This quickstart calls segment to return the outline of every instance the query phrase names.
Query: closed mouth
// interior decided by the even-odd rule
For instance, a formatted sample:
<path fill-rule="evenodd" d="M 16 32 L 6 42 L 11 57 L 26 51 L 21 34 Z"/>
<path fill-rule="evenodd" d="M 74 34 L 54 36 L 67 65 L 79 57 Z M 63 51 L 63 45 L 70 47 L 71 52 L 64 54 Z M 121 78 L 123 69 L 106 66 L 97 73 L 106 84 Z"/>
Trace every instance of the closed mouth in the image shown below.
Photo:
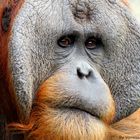
<path fill-rule="evenodd" d="M 70 111 L 77 113 L 78 111 L 78 113 L 82 113 L 83 115 L 83 113 L 91 116 L 95 118 L 100 119 L 99 115 L 96 114 L 86 110 L 80 108 L 74 107 L 62 107 L 59 109 Z"/>

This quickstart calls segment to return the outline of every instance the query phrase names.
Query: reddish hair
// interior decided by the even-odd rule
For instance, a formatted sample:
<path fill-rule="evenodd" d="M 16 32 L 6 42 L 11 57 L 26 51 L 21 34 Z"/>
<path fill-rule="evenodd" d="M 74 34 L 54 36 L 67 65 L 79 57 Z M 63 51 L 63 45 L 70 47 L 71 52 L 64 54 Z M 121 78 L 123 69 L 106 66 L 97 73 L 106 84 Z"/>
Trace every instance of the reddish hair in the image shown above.
<path fill-rule="evenodd" d="M 0 23 L 1 21 L 0 28 L 0 100 L 2 101 L 0 104 L 0 114 L 6 115 L 8 123 L 9 122 L 14 120 L 17 121 L 18 119 L 18 107 L 16 103 L 16 99 L 12 85 L 11 78 L 11 73 L 8 68 L 8 44 L 11 32 L 12 25 L 16 15 L 17 15 L 18 12 L 24 1 L 25 0 L 2 0 L 0 3 Z"/>
<path fill-rule="evenodd" d="M 11 73 L 8 69 L 8 44 L 11 32 L 11 27 L 12 29 L 13 22 L 19 10 L 24 2 L 24 0 L 2 0 L 0 4 L 0 19 L 1 23 L 0 28 L 0 90 L 1 88 L 0 95 L 0 100 L 2 101 L 0 104 L 0 114 L 6 114 L 8 122 L 15 121 L 15 122 L 20 121 L 20 118 L 18 113 L 19 111 L 18 105 L 16 103 L 16 96 L 15 96 L 11 80 Z M 48 109 L 48 112 L 50 108 L 49 108 L 41 102 L 44 97 L 44 89 L 40 90 L 37 96 L 37 102 L 34 103 L 35 107 L 33 105 L 33 108 L 29 123 L 28 125 L 20 124 L 15 124 L 9 125 L 9 128 L 12 128 L 12 132 L 14 130 L 19 130 L 24 132 L 28 135 L 31 140 L 38 138 L 43 139 L 44 137 L 45 132 L 42 128 L 47 128 L 46 132 L 50 131 L 49 126 L 43 125 L 46 124 L 45 119 L 41 119 L 38 125 L 42 124 L 42 127 L 39 128 L 41 129 L 37 129 L 36 121 L 38 116 L 42 116 L 44 112 L 43 108 L 44 109 Z M 100 129 L 98 134 L 102 132 L 101 138 L 106 138 L 107 140 L 112 137 L 117 137 L 121 136 L 124 137 L 129 136 L 127 137 L 134 136 L 139 136 L 140 134 L 140 128 L 139 123 L 140 125 L 140 120 L 139 116 L 140 114 L 140 110 L 138 110 L 138 111 L 129 117 L 119 122 L 114 124 L 110 127 L 105 125 L 103 125 L 102 129 Z M 126 5 L 128 4 L 128 0 L 122 0 Z M 67 126 L 65 130 L 69 129 Z M 58 136 L 52 136 L 55 138 Z M 74 132 L 73 135 L 75 135 Z"/>
<path fill-rule="evenodd" d="M 19 111 L 18 105 L 16 103 L 16 97 L 12 83 L 11 77 L 11 73 L 9 69 L 8 68 L 8 44 L 11 32 L 11 27 L 12 29 L 13 22 L 17 14 L 24 2 L 24 0 L 2 0 L 0 3 L 0 23 L 1 21 L 0 28 L 0 100 L 4 102 L 1 102 L 0 105 L 0 114 L 6 114 L 8 122 L 9 121 L 16 120 L 20 120 L 17 118 L 20 118 L 18 113 Z M 128 0 L 122 0 L 126 5 L 127 1 Z M 7 103 L 8 101 L 8 105 Z"/>
<path fill-rule="evenodd" d="M 57 108 L 50 107 L 49 104 L 50 102 L 55 100 L 58 101 L 62 98 L 58 95 L 58 91 L 62 91 L 61 89 L 57 90 L 58 86 L 56 81 L 60 78 L 60 79 L 65 79 L 65 77 L 63 78 L 59 75 L 54 78 L 53 77 L 55 76 L 53 76 L 43 83 L 39 89 L 37 94 L 36 95 L 36 99 L 34 102 L 33 107 L 30 118 L 29 124 L 25 125 L 26 124 L 13 124 L 9 125 L 9 130 L 16 131 L 20 131 L 24 133 L 25 133 L 26 139 L 27 140 L 52 140 L 52 139 L 56 140 L 68 139 L 66 140 L 77 139 L 88 139 L 99 140 L 97 139 L 106 140 L 117 140 L 127 138 L 129 138 L 127 139 L 139 137 L 140 133 L 140 109 L 129 117 L 111 125 L 109 125 L 109 121 L 105 121 L 103 122 L 104 119 L 101 120 L 88 118 L 87 116 L 85 117 L 89 122 L 87 127 L 87 125 L 83 125 L 84 119 L 80 117 L 82 115 L 74 114 L 76 116 L 72 117 L 71 118 L 71 114 L 68 114 L 69 118 L 68 121 L 65 116 L 67 116 L 65 112 L 64 115 L 62 112 L 58 111 L 57 112 Z M 107 118 L 112 118 L 114 114 L 113 104 L 112 107 L 109 107 L 109 111 Z"/>

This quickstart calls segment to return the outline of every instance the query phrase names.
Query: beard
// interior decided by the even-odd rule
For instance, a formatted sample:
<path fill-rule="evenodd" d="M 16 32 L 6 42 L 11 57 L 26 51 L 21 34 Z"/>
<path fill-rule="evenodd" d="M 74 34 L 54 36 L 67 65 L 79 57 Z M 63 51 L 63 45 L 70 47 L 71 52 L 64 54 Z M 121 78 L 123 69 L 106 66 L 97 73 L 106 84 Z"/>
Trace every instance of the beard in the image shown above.
<path fill-rule="evenodd" d="M 13 125 L 17 129 L 25 132 L 26 134 L 26 140 L 108 140 L 108 124 L 112 121 L 114 114 L 114 103 L 111 97 L 109 99 L 110 102 L 108 106 L 103 110 L 102 109 L 103 114 L 99 116 L 95 116 L 89 112 L 86 111 L 78 108 L 73 107 L 73 105 L 78 103 L 79 101 L 76 97 L 75 95 L 77 94 L 72 88 L 68 88 L 73 86 L 72 84 L 72 86 L 68 84 L 68 87 L 65 83 L 71 83 L 71 80 L 67 81 L 66 79 L 68 79 L 68 75 L 62 74 L 57 74 L 55 77 L 55 75 L 51 77 L 42 84 L 36 94 L 34 103 L 33 104 L 31 114 L 28 125 L 24 125 L 18 124 Z"/>
<path fill-rule="evenodd" d="M 31 129 L 28 135 L 28 139 L 31 140 L 104 140 L 107 136 L 107 128 L 105 124 L 103 122 L 87 113 L 84 112 L 79 110 L 73 109 L 66 109 L 60 108 L 62 109 L 56 109 L 50 108 L 44 105 L 40 106 L 38 106 L 37 112 L 34 112 L 32 117 L 33 119 L 32 124 L 33 124 Z M 40 107 L 41 111 L 38 110 Z"/>

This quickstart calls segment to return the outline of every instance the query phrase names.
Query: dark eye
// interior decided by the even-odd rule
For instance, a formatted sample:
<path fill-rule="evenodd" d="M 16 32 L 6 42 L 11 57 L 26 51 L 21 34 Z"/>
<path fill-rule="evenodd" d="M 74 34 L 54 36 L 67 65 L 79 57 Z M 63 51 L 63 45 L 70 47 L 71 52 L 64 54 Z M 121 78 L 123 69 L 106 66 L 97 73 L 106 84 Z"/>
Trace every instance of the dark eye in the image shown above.
<path fill-rule="evenodd" d="M 75 40 L 73 36 L 65 36 L 61 38 L 58 40 L 58 45 L 61 47 L 65 48 L 73 45 Z"/>
<path fill-rule="evenodd" d="M 93 49 L 97 47 L 97 39 L 93 37 L 94 38 L 89 38 L 85 43 L 86 48 L 89 49 Z"/>

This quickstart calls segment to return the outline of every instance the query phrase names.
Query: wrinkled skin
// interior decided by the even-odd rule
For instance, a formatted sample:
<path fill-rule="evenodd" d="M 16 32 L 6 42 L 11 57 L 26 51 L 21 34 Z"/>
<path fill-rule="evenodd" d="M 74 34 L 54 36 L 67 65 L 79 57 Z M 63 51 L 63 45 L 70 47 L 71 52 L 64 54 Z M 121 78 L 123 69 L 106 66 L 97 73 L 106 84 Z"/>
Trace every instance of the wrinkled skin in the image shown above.
<path fill-rule="evenodd" d="M 12 33 L 9 45 L 9 68 L 12 74 L 13 85 L 17 100 L 20 110 L 20 114 L 27 119 L 31 110 L 32 103 L 35 98 L 37 89 L 39 88 L 41 84 L 58 71 L 64 71 L 70 76 L 77 75 L 77 69 L 80 68 L 85 78 L 91 69 L 92 73 L 83 83 L 79 76 L 79 82 L 77 85 L 77 81 L 73 80 L 76 89 L 79 89 L 78 95 L 72 94 L 73 98 L 77 98 L 81 101 L 77 101 L 76 108 L 80 106 L 86 106 L 83 110 L 91 112 L 96 116 L 95 107 L 100 114 L 100 110 L 110 106 L 108 100 L 112 97 L 107 97 L 110 89 L 112 95 L 115 102 L 116 112 L 114 120 L 115 121 L 122 119 L 132 113 L 138 108 L 140 107 L 140 67 L 140 27 L 135 19 L 131 14 L 127 6 L 122 1 L 118 0 L 114 1 L 110 0 L 61 0 L 57 1 L 47 0 L 26 0 L 22 7 L 13 24 Z M 58 41 L 60 38 L 67 35 L 71 35 L 75 37 L 75 42 L 71 46 L 63 48 L 59 46 Z M 92 49 L 85 48 L 85 41 L 92 37 L 93 38 L 100 39 L 100 42 L 96 44 L 96 48 Z M 74 87 L 68 86 L 69 90 Z M 105 82 L 97 82 L 99 81 L 103 81 L 103 78 Z M 90 105 L 92 109 L 88 109 Z M 83 89 L 87 89 L 84 92 Z"/>

